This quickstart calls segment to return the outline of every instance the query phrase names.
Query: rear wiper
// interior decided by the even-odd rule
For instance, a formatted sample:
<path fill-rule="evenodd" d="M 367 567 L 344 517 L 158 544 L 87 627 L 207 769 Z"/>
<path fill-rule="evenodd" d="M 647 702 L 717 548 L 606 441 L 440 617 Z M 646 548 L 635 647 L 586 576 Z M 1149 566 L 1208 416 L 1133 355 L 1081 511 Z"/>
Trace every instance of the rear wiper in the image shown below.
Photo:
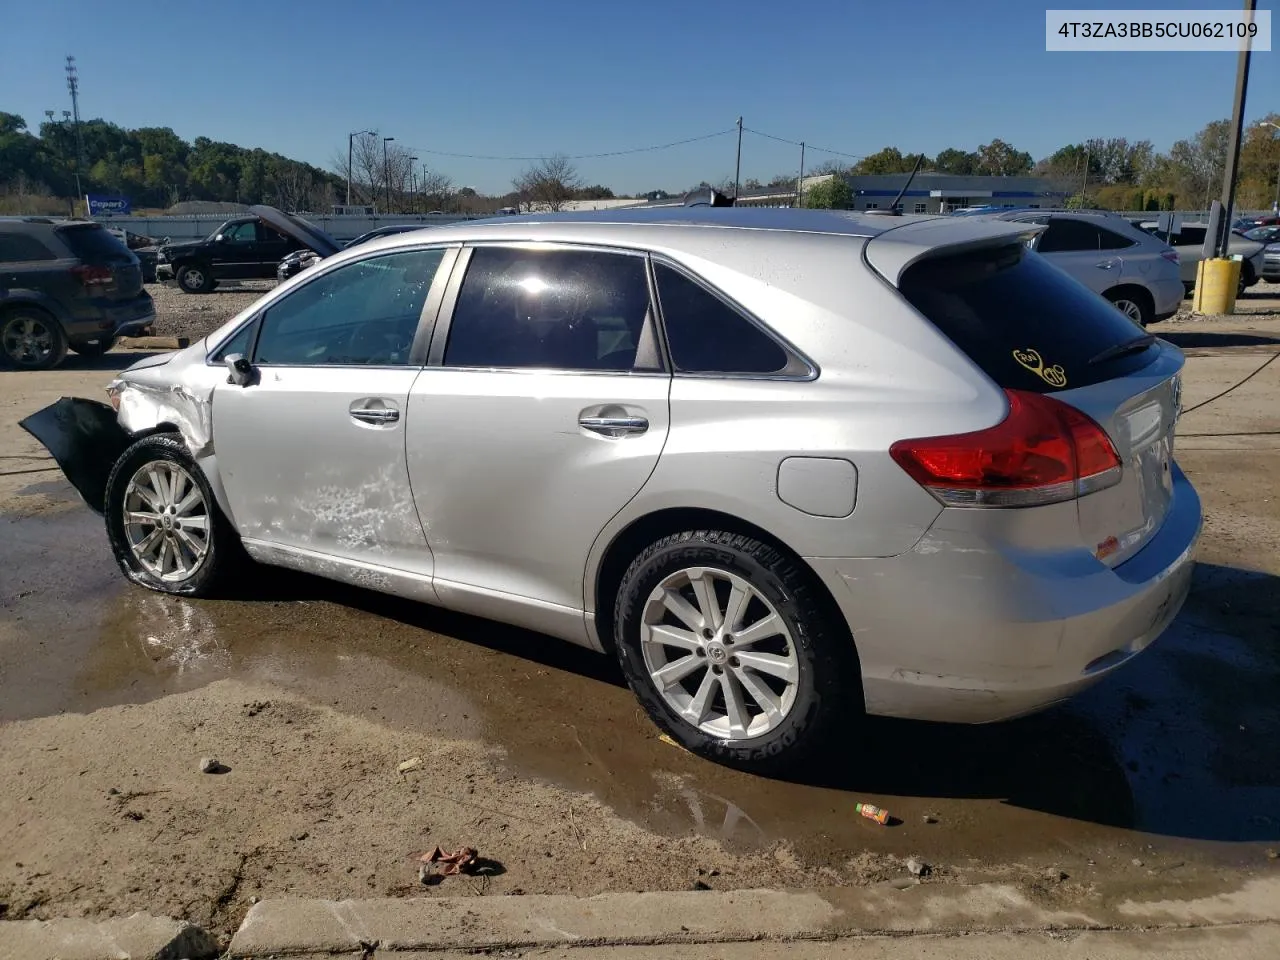
<path fill-rule="evenodd" d="M 1143 350 L 1158 339 L 1152 334 L 1143 334 L 1135 338 L 1106 348 L 1088 361 L 1090 366 Z"/>

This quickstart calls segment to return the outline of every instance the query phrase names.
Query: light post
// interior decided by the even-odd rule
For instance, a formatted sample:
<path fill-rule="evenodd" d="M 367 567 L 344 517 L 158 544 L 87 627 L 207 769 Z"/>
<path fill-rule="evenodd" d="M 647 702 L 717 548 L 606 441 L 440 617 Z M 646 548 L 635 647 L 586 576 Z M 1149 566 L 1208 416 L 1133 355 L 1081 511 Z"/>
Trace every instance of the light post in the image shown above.
<path fill-rule="evenodd" d="M 373 135 L 373 132 L 368 130 L 349 133 L 349 144 L 347 174 L 347 182 L 346 203 L 349 207 L 351 203 L 352 174 L 353 164 L 353 141 L 355 136 Z"/>
<path fill-rule="evenodd" d="M 410 189 L 410 212 L 415 214 L 417 205 L 415 171 L 414 164 L 419 158 L 412 155 L 409 159 Z"/>
<path fill-rule="evenodd" d="M 1276 197 L 1273 203 L 1273 213 L 1280 214 L 1280 161 L 1277 164 L 1277 174 Z M 1258 127 L 1271 127 L 1280 132 L 1280 125 L 1269 121 L 1260 121 Z"/>
<path fill-rule="evenodd" d="M 387 213 L 391 213 L 390 186 L 388 152 L 387 143 L 393 141 L 395 137 L 383 137 L 384 157 L 384 176 Z"/>

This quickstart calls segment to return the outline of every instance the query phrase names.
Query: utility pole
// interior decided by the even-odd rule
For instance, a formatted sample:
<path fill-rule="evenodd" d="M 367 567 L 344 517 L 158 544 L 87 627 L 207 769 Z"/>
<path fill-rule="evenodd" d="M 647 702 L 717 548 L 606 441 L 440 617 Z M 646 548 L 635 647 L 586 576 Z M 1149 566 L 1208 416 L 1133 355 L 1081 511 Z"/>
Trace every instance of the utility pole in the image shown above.
<path fill-rule="evenodd" d="M 417 197 L 416 190 L 415 169 L 414 165 L 419 158 L 412 155 L 409 160 L 410 190 L 410 213 L 417 213 Z"/>
<path fill-rule="evenodd" d="M 349 134 L 349 144 L 347 174 L 347 183 L 346 202 L 349 207 L 351 203 L 352 187 L 353 153 L 353 141 L 355 136 L 374 135 L 372 131 L 366 130 L 355 132 Z"/>
<path fill-rule="evenodd" d="M 797 183 L 797 207 L 803 207 L 803 186 L 804 174 L 805 152 L 805 143 L 802 141 L 800 145 L 800 156 L 799 177 Z"/>
<path fill-rule="evenodd" d="M 80 117 L 78 107 L 78 75 L 74 56 L 67 56 L 65 71 L 67 75 L 67 82 L 72 104 L 72 115 L 74 119 L 74 133 L 76 141 L 76 162 L 74 171 L 78 199 L 83 199 L 80 177 L 80 169 L 84 163 L 84 152 Z"/>
<path fill-rule="evenodd" d="M 387 142 L 394 141 L 395 137 L 383 137 L 384 157 L 384 178 L 387 214 L 391 212 L 391 199 L 388 154 Z"/>
<path fill-rule="evenodd" d="M 743 118 L 740 116 L 737 120 L 737 157 L 735 167 L 734 196 L 734 201 L 738 198 L 739 192 L 740 172 L 741 150 L 743 126 Z"/>
<path fill-rule="evenodd" d="M 1080 205 L 1082 210 L 1085 208 L 1087 188 L 1087 181 L 1089 169 L 1089 150 L 1086 146 L 1084 157 L 1084 170 L 1082 183 L 1081 198 Z"/>
<path fill-rule="evenodd" d="M 1229 242 L 1242 136 L 1245 104 L 1251 55 L 1252 38 L 1246 35 L 1238 59 L 1232 122 L 1222 194 L 1223 216 L 1217 230 L 1215 255 L 1220 258 L 1227 258 Z M 1243 9 L 1252 23 L 1256 10 L 1256 0 L 1245 0 Z"/>

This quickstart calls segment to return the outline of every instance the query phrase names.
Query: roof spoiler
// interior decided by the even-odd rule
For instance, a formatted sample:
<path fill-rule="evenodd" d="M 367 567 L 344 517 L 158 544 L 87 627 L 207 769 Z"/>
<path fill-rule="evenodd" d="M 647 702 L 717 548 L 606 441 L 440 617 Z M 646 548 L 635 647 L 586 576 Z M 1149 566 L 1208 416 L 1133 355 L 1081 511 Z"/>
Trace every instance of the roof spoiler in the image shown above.
<path fill-rule="evenodd" d="M 735 203 L 734 198 L 728 197 L 711 187 L 708 187 L 691 191 L 685 195 L 682 206 L 691 207 L 707 206 L 714 207 L 732 207 Z"/>

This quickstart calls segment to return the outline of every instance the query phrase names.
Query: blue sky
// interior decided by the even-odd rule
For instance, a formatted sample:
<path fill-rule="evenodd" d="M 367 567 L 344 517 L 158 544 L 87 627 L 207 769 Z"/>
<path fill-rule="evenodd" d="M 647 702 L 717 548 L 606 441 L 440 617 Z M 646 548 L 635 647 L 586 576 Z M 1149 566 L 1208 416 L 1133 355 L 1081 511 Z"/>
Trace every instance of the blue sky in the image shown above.
<path fill-rule="evenodd" d="M 377 128 L 462 185 L 502 193 L 524 163 L 438 156 L 426 151 L 503 155 L 598 153 L 673 141 L 730 129 L 741 113 L 747 127 L 853 154 L 868 154 L 888 144 L 933 154 L 949 145 L 969 149 L 998 136 L 1040 158 L 1063 144 L 1094 136 L 1152 140 L 1161 151 L 1213 119 L 1230 116 L 1236 57 L 1225 53 L 1047 53 L 1044 49 L 1044 4 L 1015 0 L 1001 2 L 809 0 L 803 3 L 543 0 L 363 0 L 200 4 L 52 0 L 7 6 L 0 44 L 0 110 L 20 113 L 36 128 L 45 110 L 69 108 L 62 61 L 74 53 L 80 70 L 82 114 L 129 126 L 169 126 L 188 141 L 199 135 L 267 149 L 327 167 L 351 131 Z M 577 162 L 582 176 L 622 192 L 683 188 L 733 173 L 735 138 L 724 136 L 663 151 Z M 798 149 L 746 134 L 741 176 L 765 178 L 798 165 Z M 1248 117 L 1280 110 L 1280 53 L 1254 54 Z M 1238 8 L 1238 3 L 1130 2 L 1128 8 Z M 1096 7 L 1087 3 L 1057 2 L 1053 7 Z M 830 157 L 810 150 L 810 166 Z"/>

